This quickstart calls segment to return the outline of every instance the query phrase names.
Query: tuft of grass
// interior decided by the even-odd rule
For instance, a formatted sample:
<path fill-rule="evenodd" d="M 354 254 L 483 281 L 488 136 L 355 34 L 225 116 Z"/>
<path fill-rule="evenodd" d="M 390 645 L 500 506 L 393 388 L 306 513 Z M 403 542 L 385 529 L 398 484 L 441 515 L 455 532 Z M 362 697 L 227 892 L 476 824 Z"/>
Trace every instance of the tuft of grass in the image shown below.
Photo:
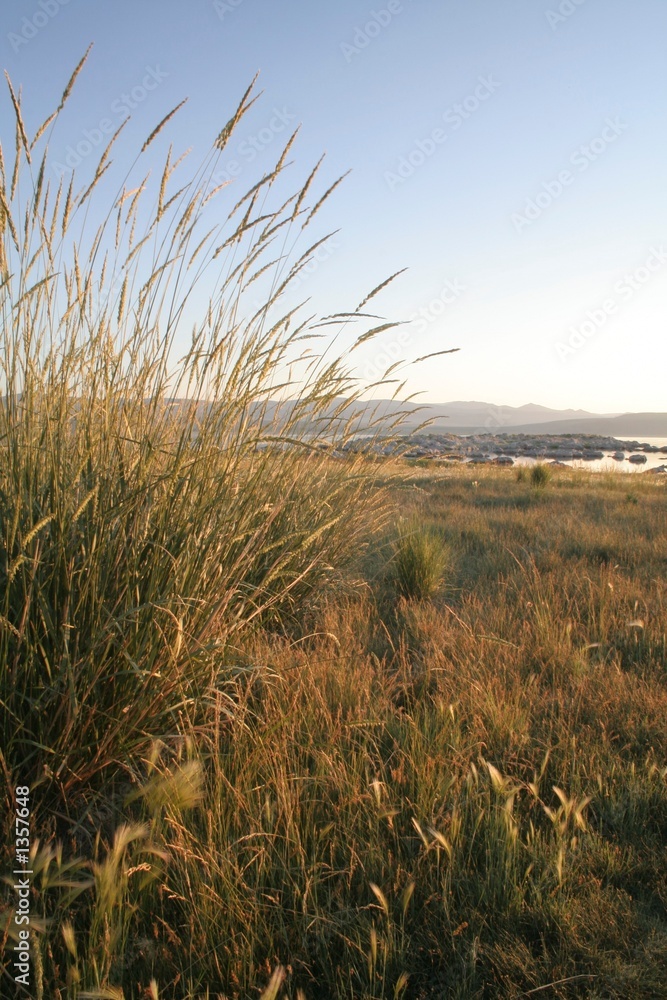
<path fill-rule="evenodd" d="M 395 548 L 392 565 L 392 578 L 397 594 L 405 599 L 422 601 L 433 597 L 440 587 L 447 562 L 447 550 L 439 535 L 416 522 L 412 521 L 400 528 Z"/>
<path fill-rule="evenodd" d="M 548 466 L 543 463 L 538 463 L 533 465 L 530 471 L 530 477 L 531 485 L 536 488 L 544 488 L 551 479 L 552 477 L 552 473 Z"/>

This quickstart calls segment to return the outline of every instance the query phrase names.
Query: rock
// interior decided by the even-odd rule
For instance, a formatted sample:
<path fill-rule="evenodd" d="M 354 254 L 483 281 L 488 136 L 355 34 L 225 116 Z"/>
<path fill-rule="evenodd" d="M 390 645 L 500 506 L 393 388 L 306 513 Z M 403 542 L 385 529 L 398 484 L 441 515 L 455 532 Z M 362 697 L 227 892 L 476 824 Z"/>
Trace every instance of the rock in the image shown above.
<path fill-rule="evenodd" d="M 615 460 L 620 461 L 624 461 L 625 459 L 625 453 L 621 451 L 615 451 L 612 456 Z"/>
<path fill-rule="evenodd" d="M 647 462 L 647 458 L 645 454 L 633 454 L 628 457 L 628 461 L 634 464 L 642 464 Z"/>

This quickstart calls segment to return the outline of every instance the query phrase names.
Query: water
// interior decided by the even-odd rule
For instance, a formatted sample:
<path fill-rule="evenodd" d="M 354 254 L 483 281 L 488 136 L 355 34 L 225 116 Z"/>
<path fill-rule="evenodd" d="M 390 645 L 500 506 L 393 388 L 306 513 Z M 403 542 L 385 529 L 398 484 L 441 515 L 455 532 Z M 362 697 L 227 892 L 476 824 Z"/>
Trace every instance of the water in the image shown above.
<path fill-rule="evenodd" d="M 563 463 L 573 468 L 602 472 L 639 473 L 662 466 L 667 466 L 667 453 L 644 453 L 647 461 L 641 464 L 630 463 L 627 459 L 630 454 L 638 454 L 640 453 L 625 449 L 625 461 L 618 461 L 613 458 L 613 452 L 606 452 L 603 459 L 584 461 L 580 459 L 568 460 Z M 644 444 L 649 444 L 661 448 L 667 448 L 667 438 L 651 437 L 635 438 L 618 436 L 617 440 L 630 442 L 637 441 Z M 515 465 L 531 466 L 539 462 L 549 463 L 550 459 L 545 459 L 522 457 L 514 457 Z"/>

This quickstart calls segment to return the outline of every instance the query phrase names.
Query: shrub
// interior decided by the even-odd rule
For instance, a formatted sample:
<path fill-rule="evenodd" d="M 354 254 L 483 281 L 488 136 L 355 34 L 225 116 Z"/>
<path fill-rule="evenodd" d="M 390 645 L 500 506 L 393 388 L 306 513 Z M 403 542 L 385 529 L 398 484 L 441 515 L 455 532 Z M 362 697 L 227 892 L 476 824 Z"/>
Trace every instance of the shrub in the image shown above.
<path fill-rule="evenodd" d="M 543 488 L 550 481 L 552 474 L 548 466 L 542 463 L 537 463 L 531 468 L 530 475 L 531 485 L 537 488 Z"/>
<path fill-rule="evenodd" d="M 422 601 L 430 598 L 438 591 L 447 561 L 447 551 L 442 540 L 438 535 L 416 523 L 400 528 L 393 558 L 393 577 L 395 588 L 399 596 L 412 600 Z"/>

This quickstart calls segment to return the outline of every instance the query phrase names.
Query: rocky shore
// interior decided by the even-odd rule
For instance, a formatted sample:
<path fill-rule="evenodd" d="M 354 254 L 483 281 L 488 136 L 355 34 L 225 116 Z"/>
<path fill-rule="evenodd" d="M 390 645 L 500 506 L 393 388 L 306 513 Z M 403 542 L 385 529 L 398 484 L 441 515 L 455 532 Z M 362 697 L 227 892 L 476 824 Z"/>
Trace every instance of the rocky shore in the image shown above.
<path fill-rule="evenodd" d="M 394 443 L 385 445 L 376 444 L 376 450 L 387 455 L 401 451 L 405 458 L 447 461 L 467 461 L 480 464 L 487 463 L 511 465 L 516 459 L 525 458 L 563 462 L 575 460 L 591 461 L 610 457 L 619 462 L 629 461 L 634 464 L 644 464 L 647 460 L 647 454 L 667 454 L 667 447 L 662 448 L 638 441 L 623 441 L 606 435 L 532 434 L 517 433 L 507 434 L 480 434 L 468 436 L 424 432 L 409 437 L 401 449 Z"/>

